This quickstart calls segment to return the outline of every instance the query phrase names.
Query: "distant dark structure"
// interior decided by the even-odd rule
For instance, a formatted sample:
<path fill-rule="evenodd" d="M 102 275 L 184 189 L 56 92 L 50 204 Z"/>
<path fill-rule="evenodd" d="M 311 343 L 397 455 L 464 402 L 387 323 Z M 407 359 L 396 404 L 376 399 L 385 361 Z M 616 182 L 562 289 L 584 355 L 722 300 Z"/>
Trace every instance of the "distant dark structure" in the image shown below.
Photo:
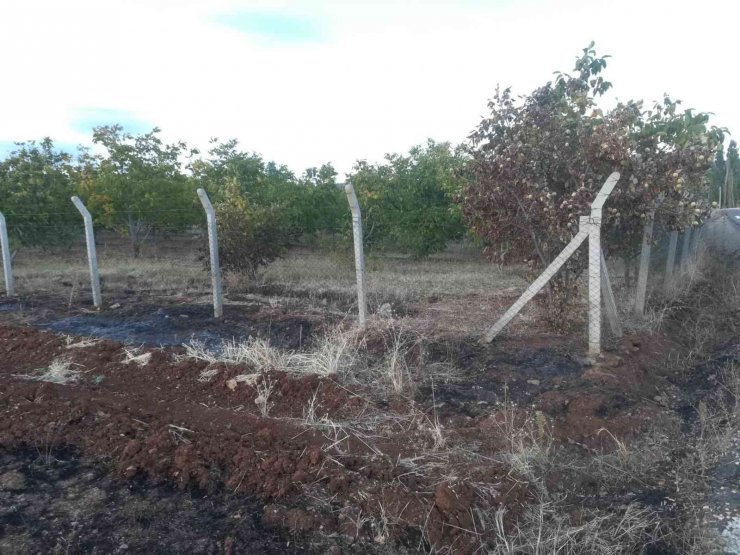
<path fill-rule="evenodd" d="M 708 250 L 722 257 L 730 259 L 736 262 L 740 261 L 740 208 L 715 209 L 711 214 L 709 219 L 705 221 L 699 232 L 702 246 Z"/>

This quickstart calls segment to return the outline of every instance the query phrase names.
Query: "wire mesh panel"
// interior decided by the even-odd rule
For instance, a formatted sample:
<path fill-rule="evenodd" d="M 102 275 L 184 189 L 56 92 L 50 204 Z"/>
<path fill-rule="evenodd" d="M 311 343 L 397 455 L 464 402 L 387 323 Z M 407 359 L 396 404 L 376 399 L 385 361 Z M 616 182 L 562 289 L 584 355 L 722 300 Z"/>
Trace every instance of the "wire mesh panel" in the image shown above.
<path fill-rule="evenodd" d="M 98 262 L 104 298 L 108 305 L 127 297 L 197 297 L 208 294 L 210 289 L 210 277 L 202 256 L 207 253 L 204 229 L 194 228 L 186 230 L 161 228 L 152 230 L 134 247 L 131 237 L 98 227 L 95 232 Z M 21 295 L 48 294 L 61 294 L 71 303 L 91 303 L 87 257 L 84 236 L 84 227 L 81 223 L 65 230 L 72 238 L 67 244 L 53 247 L 20 247 L 15 253 L 14 268 L 18 290 Z"/>

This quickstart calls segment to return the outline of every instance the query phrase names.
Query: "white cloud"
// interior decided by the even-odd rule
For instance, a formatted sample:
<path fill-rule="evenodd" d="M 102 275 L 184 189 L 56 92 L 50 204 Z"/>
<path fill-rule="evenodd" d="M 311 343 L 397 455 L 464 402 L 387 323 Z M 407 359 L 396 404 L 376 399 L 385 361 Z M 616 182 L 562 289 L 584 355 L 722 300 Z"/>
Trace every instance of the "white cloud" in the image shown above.
<path fill-rule="evenodd" d="M 715 123 L 740 130 L 734 95 L 732 38 L 738 11 L 732 2 L 545 1 L 467 2 L 291 2 L 183 1 L 17 0 L 0 5 L 0 48 L 3 53 L 3 86 L 0 93 L 0 142 L 50 136 L 62 142 L 89 141 L 89 135 L 73 128 L 80 113 L 90 109 L 113 109 L 162 128 L 167 139 L 180 139 L 204 148 L 209 137 L 239 138 L 243 147 L 300 170 L 330 160 L 343 172 L 359 157 L 377 161 L 387 151 L 403 151 L 427 138 L 460 141 L 477 124 L 497 83 L 523 93 L 551 78 L 554 69 L 568 70 L 580 49 L 594 38 L 599 52 L 612 54 L 607 75 L 615 83 L 615 96 L 659 99 L 664 91 L 684 100 L 689 107 L 716 112 Z M 323 40 L 275 42 L 218 24 L 217 15 L 236 10 L 257 10 L 320 23 Z"/>

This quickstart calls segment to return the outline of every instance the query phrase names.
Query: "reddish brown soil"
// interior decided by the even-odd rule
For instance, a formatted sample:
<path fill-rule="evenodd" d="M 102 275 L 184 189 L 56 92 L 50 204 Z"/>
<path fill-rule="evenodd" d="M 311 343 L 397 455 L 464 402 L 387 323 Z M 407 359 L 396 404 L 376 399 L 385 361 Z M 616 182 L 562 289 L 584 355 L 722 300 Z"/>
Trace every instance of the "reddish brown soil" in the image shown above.
<path fill-rule="evenodd" d="M 70 446 L 87 457 L 104 457 L 117 477 L 208 491 L 230 490 L 259 498 L 264 506 L 262 525 L 297 536 L 338 534 L 350 541 L 397 542 L 410 548 L 447 546 L 457 553 L 471 553 L 480 547 L 473 508 L 484 501 L 487 508 L 506 506 L 509 523 L 532 497 L 528 483 L 512 479 L 507 469 L 494 459 L 507 440 L 502 434 L 503 402 L 530 405 L 547 416 L 557 441 L 587 449 L 613 449 L 615 438 L 628 438 L 659 418 L 672 418 L 661 397 L 676 391 L 662 362 L 679 348 L 664 339 L 626 339 L 598 364 L 590 366 L 553 348 L 552 341 L 499 344 L 490 348 L 465 343 L 430 347 L 432 359 L 445 349 L 467 374 L 456 381 L 421 386 L 403 396 L 383 398 L 372 388 L 339 383 L 335 377 L 291 376 L 277 370 L 259 378 L 273 384 L 268 416 L 260 415 L 256 387 L 234 378 L 254 371 L 244 366 L 216 365 L 217 374 L 208 382 L 201 379 L 206 362 L 179 359 L 177 349 L 148 349 L 152 356 L 146 364 L 126 363 L 122 345 L 111 340 L 72 349 L 62 337 L 36 329 L 0 326 L 0 447 L 30 446 L 41 452 Z M 61 357 L 80 373 L 78 381 L 62 385 L 34 380 L 43 368 Z M 430 425 L 438 419 L 448 446 L 475 445 L 475 452 L 435 447 Z M 304 420 L 311 400 L 315 398 L 316 416 L 325 420 L 315 425 Z M 422 471 L 414 464 L 417 459 L 427 465 Z M 361 422 L 373 423 L 360 430 Z"/>

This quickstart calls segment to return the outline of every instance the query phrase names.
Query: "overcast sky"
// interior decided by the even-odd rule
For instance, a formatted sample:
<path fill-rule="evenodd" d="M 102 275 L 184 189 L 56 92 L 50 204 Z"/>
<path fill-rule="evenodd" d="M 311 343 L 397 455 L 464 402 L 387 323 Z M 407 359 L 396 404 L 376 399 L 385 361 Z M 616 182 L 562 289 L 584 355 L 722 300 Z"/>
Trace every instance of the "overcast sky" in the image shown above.
<path fill-rule="evenodd" d="M 579 51 L 594 39 L 599 53 L 612 55 L 606 75 L 615 85 L 611 98 L 657 100 L 666 92 L 684 101 L 685 106 L 715 113 L 714 124 L 739 131 L 736 35 L 740 26 L 738 1 L 575 0 L 335 1 L 286 2 L 230 0 L 0 0 L 0 50 L 3 54 L 0 84 L 0 156 L 16 141 L 49 136 L 67 149 L 90 141 L 92 126 L 118 122 L 135 134 L 159 126 L 166 140 L 182 139 L 192 146 L 207 148 L 209 137 L 238 138 L 242 148 L 287 165 L 296 172 L 328 161 L 345 173 L 357 159 L 380 160 L 385 152 L 401 152 L 430 138 L 461 142 L 480 120 L 497 83 L 523 94 L 552 78 L 554 70 L 570 70 Z"/>

